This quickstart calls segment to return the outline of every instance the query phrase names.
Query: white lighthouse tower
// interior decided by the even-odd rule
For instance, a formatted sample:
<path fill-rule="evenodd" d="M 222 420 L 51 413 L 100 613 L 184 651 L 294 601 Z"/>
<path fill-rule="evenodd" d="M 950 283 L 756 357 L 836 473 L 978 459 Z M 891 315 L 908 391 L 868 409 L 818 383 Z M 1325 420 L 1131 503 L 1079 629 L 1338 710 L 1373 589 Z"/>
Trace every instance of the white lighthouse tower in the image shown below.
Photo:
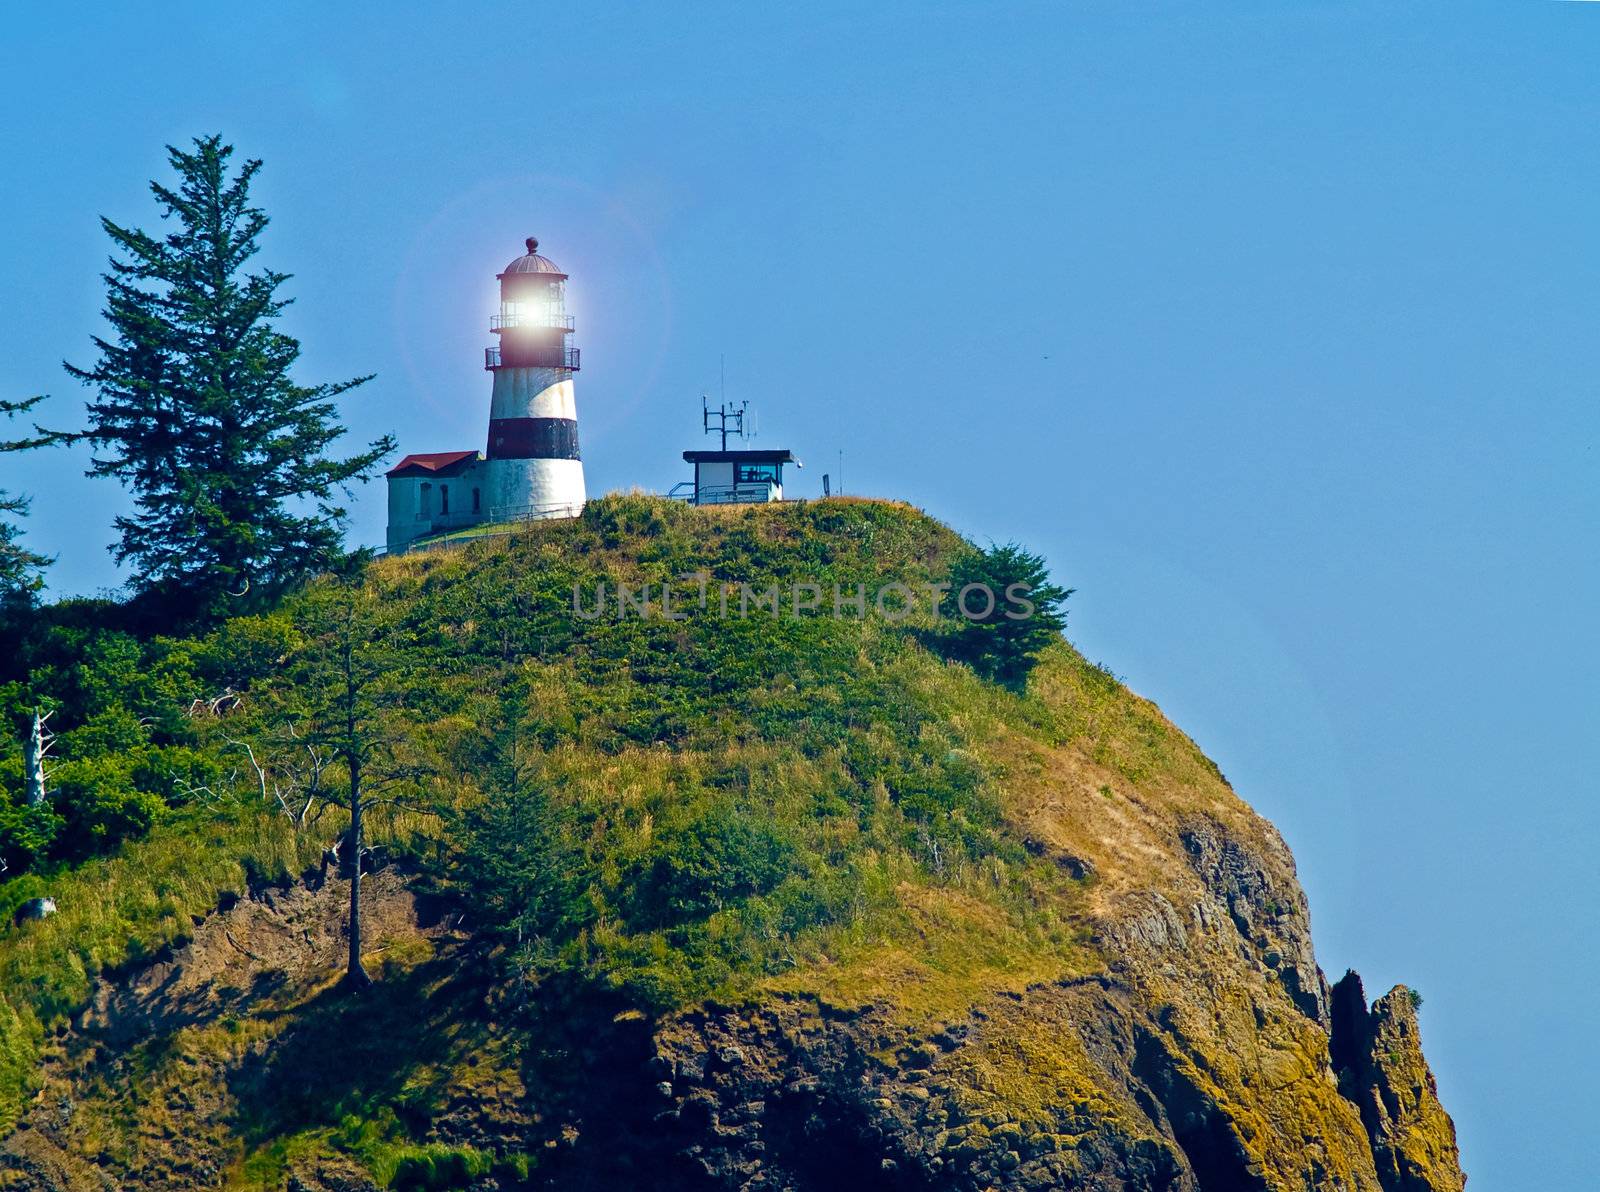
<path fill-rule="evenodd" d="M 491 329 L 499 338 L 499 345 L 486 350 L 485 368 L 494 375 L 484 477 L 485 521 L 496 522 L 525 518 L 576 517 L 582 510 L 587 496 L 578 439 L 573 377 L 580 365 L 578 349 L 569 343 L 575 321 L 565 310 L 565 275 L 550 259 L 538 254 L 538 240 L 527 238 L 527 251 L 500 272 L 500 312 L 491 319 Z"/>
<path fill-rule="evenodd" d="M 577 517 L 587 500 L 577 432 L 573 377 L 579 366 L 579 351 L 568 343 L 574 320 L 565 312 L 564 275 L 550 259 L 537 254 L 538 241 L 528 238 L 527 253 L 514 260 L 498 276 L 502 302 L 490 326 L 501 342 L 486 350 L 485 367 L 493 376 L 487 451 L 463 450 L 405 455 L 388 473 L 388 550 L 403 551 L 419 540 L 469 530 L 474 526 L 536 518 Z"/>

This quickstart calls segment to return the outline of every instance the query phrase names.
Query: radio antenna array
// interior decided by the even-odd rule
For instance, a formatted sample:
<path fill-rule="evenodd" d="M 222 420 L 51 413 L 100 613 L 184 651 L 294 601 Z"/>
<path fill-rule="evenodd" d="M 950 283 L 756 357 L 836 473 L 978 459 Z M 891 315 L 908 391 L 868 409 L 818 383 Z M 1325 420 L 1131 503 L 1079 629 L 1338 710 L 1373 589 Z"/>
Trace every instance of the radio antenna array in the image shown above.
<path fill-rule="evenodd" d="M 720 434 L 721 449 L 727 451 L 728 436 L 732 434 L 740 438 L 746 438 L 746 421 L 750 414 L 748 399 L 732 405 L 724 401 L 714 410 L 709 403 L 709 396 L 702 394 L 703 414 L 703 434 Z"/>

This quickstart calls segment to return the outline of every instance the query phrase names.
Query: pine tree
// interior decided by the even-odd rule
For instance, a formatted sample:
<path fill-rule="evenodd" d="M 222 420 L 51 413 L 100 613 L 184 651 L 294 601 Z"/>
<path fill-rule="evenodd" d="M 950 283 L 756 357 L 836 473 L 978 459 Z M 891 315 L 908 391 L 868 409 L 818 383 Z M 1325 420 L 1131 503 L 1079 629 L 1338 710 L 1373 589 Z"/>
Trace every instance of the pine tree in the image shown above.
<path fill-rule="evenodd" d="M 43 584 L 42 571 L 52 560 L 20 545 L 21 526 L 10 519 L 26 516 L 31 498 L 0 489 L 0 604 L 19 603 L 30 606 Z M 31 449 L 50 444 L 58 437 L 41 430 L 38 437 L 0 442 L 0 454 Z M 0 400 L 0 414 L 10 417 L 28 410 L 43 400 L 42 395 L 18 401 Z"/>
<path fill-rule="evenodd" d="M 225 593 L 269 593 L 327 565 L 342 549 L 344 510 L 335 500 L 394 448 L 387 435 L 347 458 L 329 457 L 328 447 L 343 434 L 334 400 L 371 377 L 306 386 L 290 379 L 301 345 L 273 325 L 290 300 L 278 295 L 289 275 L 269 270 L 245 272 L 269 219 L 248 195 L 262 162 L 250 159 L 230 177 L 232 148 L 213 136 L 195 139 L 193 152 L 167 147 L 177 185 L 150 184 L 162 216 L 177 226 L 160 238 L 101 219 L 117 251 L 104 278 L 112 338 L 94 338 L 100 360 L 90 369 L 67 366 L 69 373 L 99 391 L 89 405 L 88 439 L 97 449 L 89 475 L 115 477 L 135 494 L 135 513 L 115 519 L 121 539 L 112 549 L 118 561 L 133 564 L 135 589 L 169 593 L 203 616 L 227 604 Z"/>
<path fill-rule="evenodd" d="M 959 627 L 947 637 L 949 653 L 972 666 L 981 676 L 1021 691 L 1041 652 L 1059 637 L 1066 623 L 1064 604 L 1074 591 L 1052 583 L 1044 559 L 1013 542 L 970 552 L 954 562 L 948 580 L 951 592 L 960 603 Z M 974 590 L 970 601 L 961 595 L 970 588 Z"/>
<path fill-rule="evenodd" d="M 358 991 L 372 983 L 362 963 L 363 944 L 361 896 L 367 849 L 364 816 L 376 807 L 399 803 L 399 794 L 415 791 L 429 769 L 414 756 L 415 723 L 406 704 L 415 697 L 421 680 L 406 660 L 415 643 L 411 632 L 374 589 L 353 582 L 313 584 L 299 608 L 297 623 L 303 641 L 285 662 L 290 697 L 277 714 L 279 742 L 312 747 L 344 771 L 341 797 L 350 819 L 339 848 L 341 865 L 350 882 L 346 983 Z"/>

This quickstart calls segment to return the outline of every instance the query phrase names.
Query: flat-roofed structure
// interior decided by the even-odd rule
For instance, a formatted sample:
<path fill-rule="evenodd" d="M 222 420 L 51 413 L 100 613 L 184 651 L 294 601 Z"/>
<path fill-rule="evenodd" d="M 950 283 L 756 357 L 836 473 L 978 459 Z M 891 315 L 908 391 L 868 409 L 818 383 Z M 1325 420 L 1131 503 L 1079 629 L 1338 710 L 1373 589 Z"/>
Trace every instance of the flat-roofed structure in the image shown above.
<path fill-rule="evenodd" d="M 722 449 L 718 450 L 687 450 L 682 457 L 694 466 L 695 473 L 691 488 L 682 495 L 696 505 L 783 501 L 783 469 L 786 464 L 802 467 L 801 463 L 788 449 Z"/>

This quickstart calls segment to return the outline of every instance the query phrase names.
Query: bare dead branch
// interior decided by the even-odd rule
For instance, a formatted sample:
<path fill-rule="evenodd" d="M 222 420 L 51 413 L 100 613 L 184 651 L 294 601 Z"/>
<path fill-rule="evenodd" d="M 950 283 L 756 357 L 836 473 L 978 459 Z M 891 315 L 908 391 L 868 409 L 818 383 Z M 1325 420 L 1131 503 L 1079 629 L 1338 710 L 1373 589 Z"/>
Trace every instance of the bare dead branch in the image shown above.
<path fill-rule="evenodd" d="M 419 806 L 405 802 L 397 798 L 391 797 L 378 799 L 363 800 L 362 805 L 363 812 L 381 806 L 395 806 L 419 814 L 443 818 L 445 814 L 437 809 Z"/>
<path fill-rule="evenodd" d="M 244 695 L 228 685 L 221 693 L 209 698 L 197 697 L 192 700 L 187 710 L 187 714 L 191 719 L 203 714 L 218 718 L 237 709 L 243 703 Z"/>

